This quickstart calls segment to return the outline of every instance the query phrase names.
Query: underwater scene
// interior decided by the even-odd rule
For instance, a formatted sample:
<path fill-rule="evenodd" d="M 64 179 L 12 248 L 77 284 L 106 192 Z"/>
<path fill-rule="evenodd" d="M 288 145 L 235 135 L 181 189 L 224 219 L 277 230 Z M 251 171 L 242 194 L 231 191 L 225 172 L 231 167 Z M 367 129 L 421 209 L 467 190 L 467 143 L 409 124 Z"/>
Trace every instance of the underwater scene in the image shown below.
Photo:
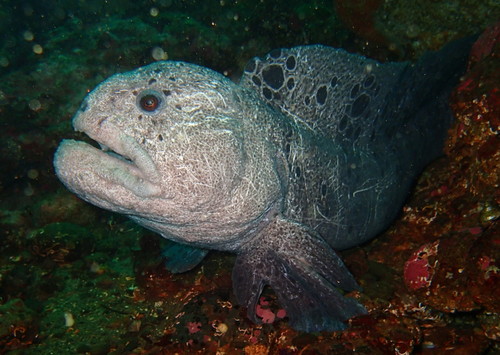
<path fill-rule="evenodd" d="M 252 0 L 56 0 L 28 1 L 0 0 L 0 354 L 353 354 L 500 354 L 500 2 L 492 0 L 418 1 L 388 0 Z"/>

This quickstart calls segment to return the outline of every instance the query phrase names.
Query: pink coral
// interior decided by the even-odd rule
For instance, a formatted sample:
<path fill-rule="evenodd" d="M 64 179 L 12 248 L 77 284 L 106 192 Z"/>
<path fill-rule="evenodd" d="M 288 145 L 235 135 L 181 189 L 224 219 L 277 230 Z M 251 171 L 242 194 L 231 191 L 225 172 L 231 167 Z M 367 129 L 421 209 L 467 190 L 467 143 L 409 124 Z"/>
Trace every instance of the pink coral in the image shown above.
<path fill-rule="evenodd" d="M 187 328 L 190 334 L 193 334 L 198 332 L 201 330 L 201 326 L 202 326 L 201 322 L 187 322 L 186 328 Z"/>
<path fill-rule="evenodd" d="M 286 316 L 286 312 L 285 309 L 280 309 L 276 312 L 276 316 L 279 318 L 284 318 Z"/>
<path fill-rule="evenodd" d="M 275 319 L 275 315 L 271 310 L 266 308 L 262 308 L 260 304 L 256 306 L 256 313 L 258 317 L 262 318 L 262 322 L 265 323 L 273 323 Z"/>
<path fill-rule="evenodd" d="M 278 318 L 280 319 L 285 317 L 287 312 L 283 309 L 279 309 L 275 314 L 271 309 L 267 308 L 270 306 L 270 302 L 264 297 L 260 297 L 259 302 L 259 303 L 256 307 L 256 315 L 261 318 L 263 323 L 269 324 L 272 323 Z"/>

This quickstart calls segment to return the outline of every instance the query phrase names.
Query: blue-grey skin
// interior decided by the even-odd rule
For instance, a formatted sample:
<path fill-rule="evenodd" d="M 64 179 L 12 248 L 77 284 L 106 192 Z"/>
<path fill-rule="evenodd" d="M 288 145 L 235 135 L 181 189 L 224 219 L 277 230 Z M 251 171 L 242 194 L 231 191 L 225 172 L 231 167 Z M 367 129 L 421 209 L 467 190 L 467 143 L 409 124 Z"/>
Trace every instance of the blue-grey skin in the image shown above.
<path fill-rule="evenodd" d="M 188 63 L 168 61 L 155 63 L 128 73 L 114 75 L 89 94 L 73 119 L 75 130 L 83 132 L 101 144 L 102 151 L 82 142 L 64 140 L 57 150 L 54 161 L 57 176 L 72 191 L 85 200 L 100 207 L 123 214 L 166 238 L 179 243 L 166 251 L 168 267 L 175 272 L 187 271 L 202 260 L 209 248 L 237 253 L 232 285 L 239 302 L 248 308 L 249 319 L 259 323 L 255 308 L 263 287 L 270 284 L 286 311 L 291 325 L 300 331 L 342 330 L 349 318 L 366 313 L 365 308 L 353 298 L 345 297 L 342 292 L 361 289 L 334 250 L 352 247 L 371 239 L 387 227 L 397 214 L 419 172 L 441 152 L 443 141 L 451 120 L 447 99 L 465 65 L 468 43 L 451 44 L 439 53 L 429 54 L 416 63 L 381 63 L 340 50 L 318 45 L 272 51 L 264 60 L 254 59 L 248 64 L 240 83 L 236 84 L 214 71 Z"/>

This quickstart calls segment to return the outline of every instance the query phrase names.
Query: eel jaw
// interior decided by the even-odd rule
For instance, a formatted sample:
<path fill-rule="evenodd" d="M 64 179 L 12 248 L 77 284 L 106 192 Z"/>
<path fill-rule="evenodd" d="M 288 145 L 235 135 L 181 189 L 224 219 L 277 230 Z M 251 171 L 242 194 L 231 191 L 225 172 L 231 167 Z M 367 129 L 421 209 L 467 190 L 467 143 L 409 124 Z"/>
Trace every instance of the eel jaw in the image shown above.
<path fill-rule="evenodd" d="M 160 175 L 153 160 L 146 150 L 132 137 L 126 134 L 116 126 L 107 120 L 100 120 L 97 125 L 83 124 L 82 120 L 74 119 L 75 130 L 85 133 L 103 148 L 98 149 L 87 143 L 73 140 L 63 140 L 57 149 L 54 159 L 54 164 L 57 175 L 69 189 L 82 196 L 97 195 L 106 195 L 109 193 L 104 189 L 111 189 L 116 190 L 117 185 L 123 187 L 139 198 L 155 197 L 161 195 Z"/>
<path fill-rule="evenodd" d="M 56 173 L 60 180 L 71 190 L 81 196 L 96 195 L 101 195 L 98 190 L 109 189 L 119 185 L 138 197 L 143 198 L 152 197 L 160 195 L 161 189 L 159 185 L 150 180 L 146 172 L 141 169 L 139 164 L 134 161 L 129 161 L 115 153 L 109 153 L 94 147 L 87 143 L 73 140 L 63 140 L 60 144 L 55 154 L 54 163 Z"/>

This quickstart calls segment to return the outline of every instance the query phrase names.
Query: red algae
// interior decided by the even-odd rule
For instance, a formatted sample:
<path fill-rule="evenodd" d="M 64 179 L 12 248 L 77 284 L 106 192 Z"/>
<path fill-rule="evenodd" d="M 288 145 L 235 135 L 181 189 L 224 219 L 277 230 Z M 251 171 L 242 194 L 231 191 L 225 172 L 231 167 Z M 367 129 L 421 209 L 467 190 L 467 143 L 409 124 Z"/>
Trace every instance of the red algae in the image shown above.
<path fill-rule="evenodd" d="M 328 12 L 322 7 L 288 4 L 274 22 L 247 15 L 261 13 L 271 17 L 275 3 L 221 2 L 220 8 L 201 2 L 202 18 L 183 15 L 174 2 L 168 6 L 158 3 L 159 16 L 151 19 L 145 8 L 146 20 L 114 19 L 113 15 L 87 21 L 81 13 L 71 13 L 71 25 L 79 30 L 67 33 L 60 29 L 61 20 L 39 12 L 42 5 L 23 5 L 23 27 L 31 17 L 35 39 L 42 39 L 40 27 L 46 20 L 55 31 L 47 35 L 43 54 L 34 56 L 29 42 L 27 52 L 14 37 L 7 39 L 10 59 L 9 75 L 2 76 L 4 85 L 0 92 L 0 109 L 5 125 L 2 161 L 6 169 L 1 172 L 0 191 L 9 197 L 1 214 L 5 241 L 0 248 L 0 351 L 52 353 L 63 348 L 72 353 L 178 354 L 352 354 L 377 354 L 444 353 L 473 354 L 500 351 L 499 281 L 500 235 L 500 155 L 499 22 L 483 34 L 473 47 L 468 71 L 450 99 L 457 120 L 449 132 L 444 157 L 429 166 L 420 178 L 398 221 L 385 233 L 370 243 L 341 254 L 364 290 L 348 294 L 363 303 L 370 313 L 350 320 L 347 331 L 304 334 L 289 328 L 286 313 L 268 289 L 257 306 L 263 325 L 249 322 L 246 309 L 238 305 L 231 291 L 232 256 L 211 254 L 200 267 L 181 275 L 170 274 L 163 266 L 158 238 L 119 217 L 94 209 L 66 192 L 54 193 L 56 186 L 49 164 L 56 140 L 69 130 L 69 113 L 74 112 L 87 89 L 115 71 L 142 65 L 151 60 L 149 47 L 160 43 L 172 58 L 195 61 L 232 76 L 250 57 L 281 46 L 342 40 L 329 38 L 340 27 L 332 13 L 335 5 L 339 16 L 362 40 L 341 34 L 364 49 L 366 40 L 376 42 L 379 57 L 384 57 L 384 46 L 391 47 L 391 54 L 409 59 L 452 38 L 472 33 L 489 17 L 483 15 L 486 5 L 468 1 L 456 16 L 469 21 L 455 21 L 460 30 L 443 28 L 423 5 L 425 20 L 410 24 L 415 4 L 396 1 L 365 0 L 328 3 Z M 440 9 L 438 18 L 453 18 L 447 10 L 451 3 L 424 2 Z M 9 14 L 0 25 L 6 31 L 16 18 Z M 120 2 L 119 12 L 138 4 Z M 65 321 L 65 314 L 70 314 L 75 323 Z M 101 13 L 89 7 L 84 14 Z M 231 28 L 233 38 L 220 29 Z M 104 6 L 92 0 L 87 5 Z M 42 105 L 33 110 L 32 102 Z"/>

